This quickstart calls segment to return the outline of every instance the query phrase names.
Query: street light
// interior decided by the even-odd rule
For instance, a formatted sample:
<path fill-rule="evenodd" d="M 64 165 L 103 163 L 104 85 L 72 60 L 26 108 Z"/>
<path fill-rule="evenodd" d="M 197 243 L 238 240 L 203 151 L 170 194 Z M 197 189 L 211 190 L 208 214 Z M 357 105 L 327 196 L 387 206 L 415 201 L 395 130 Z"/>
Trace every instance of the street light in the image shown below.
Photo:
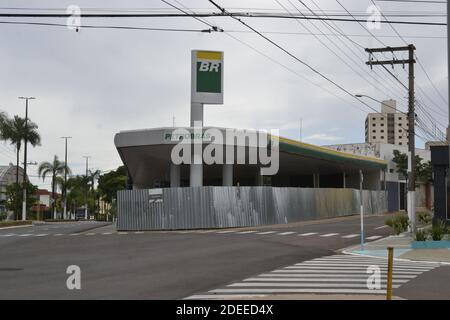
<path fill-rule="evenodd" d="M 86 188 L 85 201 L 85 220 L 87 220 L 88 216 L 88 188 Z M 90 157 L 91 156 L 83 156 L 86 160 L 86 182 L 88 178 L 88 161 Z"/>
<path fill-rule="evenodd" d="M 65 161 L 64 180 L 64 187 L 63 194 L 64 200 L 63 219 L 66 219 L 67 215 L 67 172 L 68 168 L 67 161 L 67 140 L 71 138 L 73 138 L 69 136 L 64 136 L 59 138 L 64 139 L 65 139 Z"/>
<path fill-rule="evenodd" d="M 25 121 L 25 128 L 24 149 L 24 166 L 23 187 L 23 191 L 22 212 L 22 220 L 25 221 L 26 219 L 26 198 L 27 190 L 26 192 L 27 174 L 27 147 L 28 125 L 28 101 L 31 100 L 35 99 L 35 97 L 24 97 L 22 96 L 17 99 L 26 100 Z"/>

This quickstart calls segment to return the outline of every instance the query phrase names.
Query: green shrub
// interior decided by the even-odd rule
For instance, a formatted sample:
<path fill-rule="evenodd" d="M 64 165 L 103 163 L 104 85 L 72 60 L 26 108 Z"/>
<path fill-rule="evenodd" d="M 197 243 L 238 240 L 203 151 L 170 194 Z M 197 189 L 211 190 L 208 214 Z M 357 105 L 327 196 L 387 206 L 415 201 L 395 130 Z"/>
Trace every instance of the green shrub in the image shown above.
<path fill-rule="evenodd" d="M 417 229 L 415 233 L 415 240 L 418 241 L 426 241 L 427 239 L 427 235 L 428 237 L 426 230 L 422 229 Z"/>
<path fill-rule="evenodd" d="M 419 212 L 418 215 L 418 220 L 421 224 L 426 225 L 430 223 L 431 221 L 431 214 L 430 214 L 426 212 Z"/>
<path fill-rule="evenodd" d="M 392 228 L 393 230 L 395 235 L 398 235 L 406 231 L 407 231 L 409 224 L 409 220 L 407 215 L 403 213 L 398 213 L 393 216 L 385 221 L 385 224 Z"/>
<path fill-rule="evenodd" d="M 438 241 L 442 240 L 444 236 L 447 232 L 448 231 L 445 222 L 441 221 L 442 220 L 437 220 L 433 225 L 431 230 L 431 234 L 432 240 L 437 241 Z"/>

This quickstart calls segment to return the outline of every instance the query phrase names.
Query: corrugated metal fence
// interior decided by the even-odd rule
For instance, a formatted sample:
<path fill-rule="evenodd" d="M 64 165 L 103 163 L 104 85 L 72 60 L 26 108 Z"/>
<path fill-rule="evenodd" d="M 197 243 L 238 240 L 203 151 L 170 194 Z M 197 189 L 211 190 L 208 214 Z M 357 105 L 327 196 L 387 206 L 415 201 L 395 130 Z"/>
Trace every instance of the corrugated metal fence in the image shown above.
<path fill-rule="evenodd" d="M 220 187 L 209 186 L 205 187 L 192 187 L 118 191 L 118 218 L 117 225 L 119 230 L 161 230 L 242 227 L 285 223 L 336 217 L 350 215 L 359 213 L 360 197 L 359 190 L 347 189 L 282 188 L 270 187 Z M 363 190 L 364 211 L 367 215 L 386 212 L 386 192 Z"/>

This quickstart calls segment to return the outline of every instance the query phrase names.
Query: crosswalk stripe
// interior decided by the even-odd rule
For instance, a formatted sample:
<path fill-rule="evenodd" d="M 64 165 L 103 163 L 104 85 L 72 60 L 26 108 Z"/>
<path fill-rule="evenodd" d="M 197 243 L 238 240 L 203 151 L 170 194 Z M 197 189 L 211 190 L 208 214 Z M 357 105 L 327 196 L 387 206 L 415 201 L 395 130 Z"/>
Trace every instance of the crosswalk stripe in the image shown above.
<path fill-rule="evenodd" d="M 251 230 L 249 231 L 236 232 L 238 233 L 236 234 L 248 234 L 257 232 L 258 231 Z"/>
<path fill-rule="evenodd" d="M 342 294 L 386 294 L 386 290 L 381 290 L 373 289 L 375 290 L 365 289 L 338 289 L 328 288 L 324 289 L 320 288 L 308 288 L 304 289 L 296 288 L 291 288 L 281 289 L 277 288 L 269 289 L 264 288 L 252 289 L 250 288 L 246 289 L 232 288 L 234 289 L 227 288 L 229 289 L 215 289 L 208 292 L 213 293 L 260 293 L 258 294 L 264 293 L 268 294 L 273 293 L 324 293 L 331 294 L 329 293 Z"/>
<path fill-rule="evenodd" d="M 376 227 L 375 230 L 383 229 L 389 227 L 387 225 L 383 225 L 383 226 Z"/>
<path fill-rule="evenodd" d="M 206 295 L 193 295 L 189 297 L 185 298 L 185 300 L 198 300 L 209 299 L 213 300 L 218 299 L 233 299 L 233 300 L 237 298 L 252 298 L 265 297 L 268 295 L 262 294 L 218 294 L 210 295 L 204 294 Z"/>
<path fill-rule="evenodd" d="M 330 237 L 335 236 L 340 234 L 338 233 L 327 233 L 329 234 L 320 235 L 320 237 Z"/>
<path fill-rule="evenodd" d="M 39 237 L 43 237 L 49 235 L 47 234 L 37 234 L 34 236 Z"/>
<path fill-rule="evenodd" d="M 277 231 L 267 231 L 258 233 L 256 234 L 261 235 L 272 234 L 276 232 Z"/>
<path fill-rule="evenodd" d="M 369 236 L 371 237 L 367 237 L 366 240 L 375 240 L 383 237 L 381 236 Z"/>
<path fill-rule="evenodd" d="M 286 235 L 290 235 L 295 233 L 297 232 L 283 232 L 281 233 L 276 234 L 279 235 L 283 235 L 281 236 Z"/>
<path fill-rule="evenodd" d="M 310 277 L 315 277 L 320 276 L 316 274 L 309 274 L 306 272 L 304 273 L 295 273 L 291 274 L 291 273 L 284 274 L 276 273 L 277 274 L 268 273 L 258 275 L 262 277 L 277 278 L 294 278 L 292 279 L 306 277 L 312 276 Z M 361 274 L 349 274 L 331 273 L 329 274 L 320 274 L 321 278 L 330 278 L 351 279 L 367 279 L 367 273 Z M 401 279 L 412 279 L 418 276 L 416 275 L 396 275 L 396 278 Z M 381 271 L 380 275 L 382 279 L 387 276 L 387 272 Z"/>
<path fill-rule="evenodd" d="M 236 230 L 224 230 L 226 231 L 221 231 L 215 233 L 221 234 L 230 233 L 236 232 Z"/>
<path fill-rule="evenodd" d="M 301 288 L 303 287 L 312 288 L 367 288 L 367 283 L 281 283 L 265 282 L 261 283 L 257 282 L 247 282 L 245 283 L 234 283 L 227 286 L 228 287 L 290 287 Z M 392 287 L 397 288 L 401 286 L 397 284 Z M 386 285 L 381 285 L 381 288 L 386 288 Z"/>
<path fill-rule="evenodd" d="M 106 233 L 102 233 L 102 235 L 110 235 L 113 233 L 109 232 L 104 232 Z"/>
<path fill-rule="evenodd" d="M 33 235 L 31 234 L 21 234 L 18 236 L 23 237 L 27 237 Z"/>
<path fill-rule="evenodd" d="M 303 262 L 305 263 L 299 263 L 294 265 L 297 266 L 315 266 L 319 267 L 324 266 L 337 267 L 341 267 L 345 268 L 350 267 L 367 267 L 371 265 L 379 265 L 375 262 L 367 263 L 325 263 L 307 262 Z M 405 268 L 423 270 L 428 270 L 433 268 L 434 267 L 416 266 L 412 266 L 405 264 L 400 264 L 402 265 L 396 264 L 394 263 L 393 267 L 394 269 L 399 268 Z M 387 264 L 383 264 L 379 267 L 387 267 Z"/>
<path fill-rule="evenodd" d="M 347 282 L 361 282 L 366 283 L 367 279 L 367 275 L 365 278 L 349 278 L 345 279 L 341 278 L 326 278 L 328 279 L 320 278 L 298 278 L 294 277 L 286 278 L 249 278 L 242 281 L 249 282 L 270 282 L 274 281 L 285 282 L 312 282 L 310 281 L 319 282 L 341 282 L 344 280 Z M 408 279 L 393 279 L 393 283 L 405 283 L 409 281 Z M 382 282 L 387 282 L 387 278 L 379 280 Z"/>
<path fill-rule="evenodd" d="M 341 237 L 343 238 L 349 239 L 352 238 L 357 237 L 360 235 L 358 234 L 351 234 L 347 235 Z"/>
<path fill-rule="evenodd" d="M 213 299 L 217 295 L 248 295 L 304 293 L 341 294 L 385 294 L 387 283 L 387 268 L 385 259 L 366 257 L 362 260 L 360 256 L 342 255 L 333 255 L 310 260 L 288 266 L 247 278 L 237 282 L 230 283 L 224 287 L 215 289 L 196 295 L 205 299 Z M 425 272 L 434 269 L 437 265 L 423 266 L 404 260 L 399 266 L 394 264 L 393 277 L 393 288 L 397 288 Z M 380 266 L 379 280 L 380 287 L 373 290 L 368 287 L 374 284 L 373 273 L 367 273 L 367 266 L 376 265 L 380 263 L 384 264 Z"/>
<path fill-rule="evenodd" d="M 17 235 L 15 234 L 4 234 L 0 235 L 2 237 L 9 237 Z"/>
<path fill-rule="evenodd" d="M 307 233 L 299 234 L 299 236 L 307 236 L 316 235 L 319 233 L 315 232 L 311 232 Z"/>
<path fill-rule="evenodd" d="M 277 270 L 271 272 L 278 273 L 302 273 L 306 271 L 308 272 L 306 273 L 335 273 L 336 271 L 336 267 L 335 269 L 325 270 L 318 270 L 314 269 L 306 270 L 297 270 L 291 269 Z M 393 270 L 394 274 L 420 274 L 423 272 L 419 271 L 405 271 Z M 340 273 L 344 273 L 355 274 L 357 270 L 339 270 Z M 364 272 L 365 274 L 365 270 L 363 270 Z"/>
<path fill-rule="evenodd" d="M 63 234 L 59 233 L 57 234 L 52 235 L 54 236 L 63 236 Z"/>

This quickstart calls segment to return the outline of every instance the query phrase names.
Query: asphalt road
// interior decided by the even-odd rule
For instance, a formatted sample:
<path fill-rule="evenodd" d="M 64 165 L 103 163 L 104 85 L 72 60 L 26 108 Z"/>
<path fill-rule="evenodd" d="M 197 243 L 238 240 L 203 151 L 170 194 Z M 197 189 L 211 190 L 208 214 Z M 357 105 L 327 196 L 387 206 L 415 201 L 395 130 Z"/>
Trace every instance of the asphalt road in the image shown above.
<path fill-rule="evenodd" d="M 226 230 L 155 232 L 137 233 L 133 232 L 117 233 L 113 226 L 90 222 L 47 224 L 38 226 L 0 230 L 0 299 L 180 299 L 234 282 L 244 278 L 303 261 L 334 254 L 336 250 L 359 243 L 359 216 L 315 222 L 244 229 L 240 232 L 218 233 Z M 365 224 L 366 238 L 372 239 L 389 234 L 389 229 L 383 227 L 385 216 L 366 217 Z M 81 290 L 68 290 L 66 286 L 67 277 L 66 270 L 69 265 L 78 265 L 81 269 Z M 429 281 L 423 284 L 422 295 L 410 297 L 421 298 L 425 297 Z M 405 296 L 413 289 L 405 290 Z M 417 280 L 429 275 L 420 275 Z M 432 277 L 437 285 L 442 284 Z M 440 272 L 439 268 L 430 272 Z M 407 284 L 414 285 L 415 280 Z"/>

